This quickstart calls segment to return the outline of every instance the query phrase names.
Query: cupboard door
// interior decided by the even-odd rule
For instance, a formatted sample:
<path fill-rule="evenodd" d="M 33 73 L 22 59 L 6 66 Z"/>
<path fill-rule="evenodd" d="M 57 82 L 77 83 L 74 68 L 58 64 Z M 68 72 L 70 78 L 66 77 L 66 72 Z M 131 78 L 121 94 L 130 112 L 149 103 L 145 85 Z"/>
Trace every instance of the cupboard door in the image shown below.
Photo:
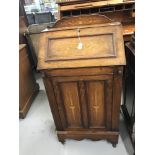
<path fill-rule="evenodd" d="M 107 130 L 111 129 L 111 123 L 112 99 L 112 80 L 110 80 L 106 79 L 108 80 L 94 81 L 86 81 L 86 93 L 88 109 L 88 120 L 89 128 L 101 128 Z"/>
<path fill-rule="evenodd" d="M 57 102 L 60 115 L 62 124 L 63 124 L 64 129 L 71 129 L 78 128 L 89 129 L 87 128 L 94 129 L 92 128 L 98 129 L 107 130 L 111 129 L 111 125 L 112 97 L 112 82 L 113 76 L 111 75 L 95 75 L 97 76 L 92 76 L 60 77 L 56 77 L 52 78 L 56 100 Z"/>
<path fill-rule="evenodd" d="M 55 94 L 57 102 L 59 109 L 61 119 L 64 129 L 69 128 L 81 128 L 82 126 L 81 110 L 79 97 L 78 86 L 77 82 L 59 82 L 54 84 Z"/>
<path fill-rule="evenodd" d="M 65 109 L 63 110 L 65 110 L 67 119 L 68 127 L 81 127 L 82 124 L 81 119 L 82 121 L 81 117 L 81 113 L 80 102 L 79 97 L 78 86 L 77 82 L 69 82 L 67 83 L 61 83 L 60 88 L 62 98 Z"/>

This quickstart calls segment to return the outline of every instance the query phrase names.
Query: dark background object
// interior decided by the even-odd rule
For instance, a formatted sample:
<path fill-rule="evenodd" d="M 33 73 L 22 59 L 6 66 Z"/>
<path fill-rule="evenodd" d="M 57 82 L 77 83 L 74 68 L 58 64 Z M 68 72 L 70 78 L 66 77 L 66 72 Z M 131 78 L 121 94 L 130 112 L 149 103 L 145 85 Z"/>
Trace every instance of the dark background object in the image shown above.
<path fill-rule="evenodd" d="M 135 133 L 134 129 L 135 123 L 135 40 L 135 36 L 132 36 L 132 41 L 125 44 L 125 48 L 127 64 L 125 68 L 124 77 L 124 101 L 122 107 L 121 105 L 122 110 L 129 133 L 133 146 L 134 146 L 135 142 L 135 136 L 134 138 Z"/>
<path fill-rule="evenodd" d="M 52 12 L 46 12 L 42 13 L 36 13 L 34 14 L 35 20 L 35 24 L 47 23 L 54 22 L 55 21 L 54 17 L 55 16 L 50 13 Z"/>
<path fill-rule="evenodd" d="M 39 24 L 48 23 L 55 22 L 55 19 L 54 14 L 53 16 L 51 12 L 44 12 L 42 13 L 30 13 L 26 15 L 28 20 L 28 24 L 30 25 L 35 24 Z"/>
<path fill-rule="evenodd" d="M 36 24 L 45 23 L 50 23 L 51 21 L 51 13 L 49 12 L 47 13 L 36 13 L 34 14 L 35 18 L 35 22 Z"/>
<path fill-rule="evenodd" d="M 24 16 L 20 16 L 19 19 L 19 44 L 26 44 L 26 39 L 24 35 L 25 32 L 27 28 L 26 21 Z"/>
<path fill-rule="evenodd" d="M 26 15 L 28 20 L 28 24 L 30 25 L 35 24 L 35 18 L 33 13 L 29 14 Z"/>
<path fill-rule="evenodd" d="M 23 5 L 24 1 L 23 0 L 19 0 L 19 17 L 24 16 L 25 20 L 26 27 L 27 25 L 28 27 L 28 21 L 24 7 L 24 3 Z"/>
<path fill-rule="evenodd" d="M 19 0 L 19 44 L 25 44 L 26 42 L 26 40 L 24 34 L 27 28 L 28 24 L 28 23 L 25 12 L 24 8 L 22 4 L 21 0 Z"/>

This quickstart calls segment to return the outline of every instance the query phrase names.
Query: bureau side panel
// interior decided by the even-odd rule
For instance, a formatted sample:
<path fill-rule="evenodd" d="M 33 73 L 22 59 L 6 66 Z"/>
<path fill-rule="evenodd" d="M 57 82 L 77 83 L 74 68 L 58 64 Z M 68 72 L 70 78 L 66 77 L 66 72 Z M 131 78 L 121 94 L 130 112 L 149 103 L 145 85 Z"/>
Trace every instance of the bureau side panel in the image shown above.
<path fill-rule="evenodd" d="M 121 100 L 122 84 L 122 79 L 123 71 L 123 67 L 116 67 L 115 70 L 114 78 L 113 83 L 113 101 L 112 116 L 112 128 L 114 131 L 118 131 L 119 129 L 119 124 L 120 108 Z"/>
<path fill-rule="evenodd" d="M 56 98 L 54 92 L 54 90 L 52 82 L 52 78 L 50 78 L 44 77 L 43 79 L 46 90 L 47 95 L 49 102 L 50 107 L 54 120 L 56 127 L 57 130 L 61 130 L 62 131 L 63 129 L 63 125 L 61 124 L 63 124 L 61 119 L 60 116 L 59 110 L 58 110 L 59 108 L 57 104 Z"/>

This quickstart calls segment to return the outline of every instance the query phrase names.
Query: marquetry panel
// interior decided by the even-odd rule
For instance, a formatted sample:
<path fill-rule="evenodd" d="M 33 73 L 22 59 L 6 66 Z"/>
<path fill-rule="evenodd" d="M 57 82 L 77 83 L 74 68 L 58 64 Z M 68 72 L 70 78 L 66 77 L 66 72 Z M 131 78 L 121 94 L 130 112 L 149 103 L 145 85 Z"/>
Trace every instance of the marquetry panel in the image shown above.
<path fill-rule="evenodd" d="M 89 128 L 106 128 L 110 129 L 111 127 L 111 113 L 112 99 L 111 101 L 112 95 L 112 84 L 111 80 L 107 80 L 103 81 L 92 81 L 86 82 L 86 89 L 87 95 L 89 119 Z"/>
<path fill-rule="evenodd" d="M 62 99 L 62 101 L 64 105 L 66 113 L 67 123 L 67 127 L 71 128 L 74 127 L 81 127 L 81 112 L 80 107 L 79 96 L 77 84 L 76 82 L 65 82 L 58 84 L 60 85 L 60 89 L 63 101 Z"/>
<path fill-rule="evenodd" d="M 101 127 L 105 126 L 105 111 L 104 94 L 104 82 L 102 81 L 90 81 L 92 82 L 87 82 L 86 86 L 87 88 L 88 103 L 89 115 L 89 123 L 90 127 Z"/>

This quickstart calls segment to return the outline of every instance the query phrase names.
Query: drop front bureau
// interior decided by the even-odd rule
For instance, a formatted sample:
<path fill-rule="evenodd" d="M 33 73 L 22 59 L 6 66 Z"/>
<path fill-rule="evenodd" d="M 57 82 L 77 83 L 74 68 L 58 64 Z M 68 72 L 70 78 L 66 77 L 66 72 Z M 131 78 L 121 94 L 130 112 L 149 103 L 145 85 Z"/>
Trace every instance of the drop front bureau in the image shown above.
<path fill-rule="evenodd" d="M 84 139 L 100 140 L 102 139 L 110 141 L 115 147 L 118 141 L 119 129 L 119 117 L 121 97 L 123 66 L 126 64 L 122 32 L 122 27 L 120 23 L 108 23 L 104 24 L 90 25 L 72 27 L 54 28 L 49 31 L 41 33 L 40 38 L 38 60 L 38 69 L 43 72 L 43 78 L 50 106 L 53 116 L 59 141 L 64 143 L 66 138 L 79 140 Z"/>

